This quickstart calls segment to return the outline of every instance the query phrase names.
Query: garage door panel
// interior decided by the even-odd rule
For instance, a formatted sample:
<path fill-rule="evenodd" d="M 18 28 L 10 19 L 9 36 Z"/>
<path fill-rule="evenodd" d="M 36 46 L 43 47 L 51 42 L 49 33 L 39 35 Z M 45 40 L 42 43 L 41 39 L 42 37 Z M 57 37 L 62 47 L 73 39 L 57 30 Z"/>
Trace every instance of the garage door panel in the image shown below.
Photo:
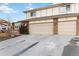
<path fill-rule="evenodd" d="M 75 35 L 75 32 L 74 34 L 71 30 L 71 33 L 70 31 L 67 31 L 59 33 L 59 35 Z"/>
<path fill-rule="evenodd" d="M 30 34 L 47 34 L 45 35 L 49 34 L 53 34 L 53 23 L 40 23 L 36 24 L 30 24 L 29 28 L 30 30 Z"/>
<path fill-rule="evenodd" d="M 72 21 L 68 22 L 59 22 L 58 25 L 58 34 L 63 35 L 75 35 L 76 33 L 76 21 Z"/>

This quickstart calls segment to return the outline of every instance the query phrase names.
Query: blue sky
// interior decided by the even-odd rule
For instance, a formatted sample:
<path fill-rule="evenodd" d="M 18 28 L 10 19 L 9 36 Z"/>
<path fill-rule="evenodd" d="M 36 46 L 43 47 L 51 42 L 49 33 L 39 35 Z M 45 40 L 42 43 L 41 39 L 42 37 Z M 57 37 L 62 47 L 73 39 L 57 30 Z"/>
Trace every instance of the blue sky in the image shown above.
<path fill-rule="evenodd" d="M 0 18 L 7 20 L 8 19 L 12 22 L 13 22 L 26 19 L 26 15 L 22 12 L 24 11 L 28 9 L 29 9 L 29 5 L 31 9 L 32 8 L 44 7 L 45 6 L 52 5 L 52 3 L 0 3 Z"/>

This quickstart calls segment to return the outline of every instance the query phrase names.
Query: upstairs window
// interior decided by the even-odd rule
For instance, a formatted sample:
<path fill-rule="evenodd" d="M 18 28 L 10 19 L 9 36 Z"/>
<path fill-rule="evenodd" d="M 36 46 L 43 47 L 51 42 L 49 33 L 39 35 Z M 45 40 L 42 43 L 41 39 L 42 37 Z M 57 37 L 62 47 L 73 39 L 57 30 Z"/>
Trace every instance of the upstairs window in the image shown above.
<path fill-rule="evenodd" d="M 31 12 L 31 16 L 36 16 L 36 12 Z"/>
<path fill-rule="evenodd" d="M 65 6 L 61 6 L 60 9 L 60 13 L 63 13 L 70 12 L 70 5 L 63 5 Z"/>
<path fill-rule="evenodd" d="M 66 13 L 66 7 L 65 6 L 61 6 L 60 9 L 60 13 Z"/>
<path fill-rule="evenodd" d="M 66 5 L 66 11 L 69 12 L 70 10 L 70 5 Z"/>

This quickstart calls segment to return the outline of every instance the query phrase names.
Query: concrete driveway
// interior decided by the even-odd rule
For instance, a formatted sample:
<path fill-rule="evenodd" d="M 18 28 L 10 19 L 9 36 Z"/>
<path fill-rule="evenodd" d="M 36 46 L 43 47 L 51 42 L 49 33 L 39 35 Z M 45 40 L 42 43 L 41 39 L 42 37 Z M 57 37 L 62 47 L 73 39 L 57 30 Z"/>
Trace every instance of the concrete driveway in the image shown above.
<path fill-rule="evenodd" d="M 76 36 L 68 36 L 54 35 L 23 35 L 21 36 L 7 40 L 0 42 L 0 56 L 61 56 L 63 52 L 64 46 L 66 46 L 68 44 L 68 40 L 69 41 L 74 37 Z"/>

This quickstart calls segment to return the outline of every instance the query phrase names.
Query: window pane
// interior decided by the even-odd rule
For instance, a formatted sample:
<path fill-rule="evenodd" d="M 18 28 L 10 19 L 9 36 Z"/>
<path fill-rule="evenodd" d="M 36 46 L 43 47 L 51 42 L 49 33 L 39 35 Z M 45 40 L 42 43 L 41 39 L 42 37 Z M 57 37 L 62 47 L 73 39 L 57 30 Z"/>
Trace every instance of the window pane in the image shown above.
<path fill-rule="evenodd" d="M 70 11 L 70 5 L 66 5 L 66 11 Z"/>
<path fill-rule="evenodd" d="M 61 6 L 60 9 L 60 13 L 66 13 L 66 7 L 65 6 Z"/>
<path fill-rule="evenodd" d="M 31 12 L 31 16 L 36 16 L 36 12 Z"/>

